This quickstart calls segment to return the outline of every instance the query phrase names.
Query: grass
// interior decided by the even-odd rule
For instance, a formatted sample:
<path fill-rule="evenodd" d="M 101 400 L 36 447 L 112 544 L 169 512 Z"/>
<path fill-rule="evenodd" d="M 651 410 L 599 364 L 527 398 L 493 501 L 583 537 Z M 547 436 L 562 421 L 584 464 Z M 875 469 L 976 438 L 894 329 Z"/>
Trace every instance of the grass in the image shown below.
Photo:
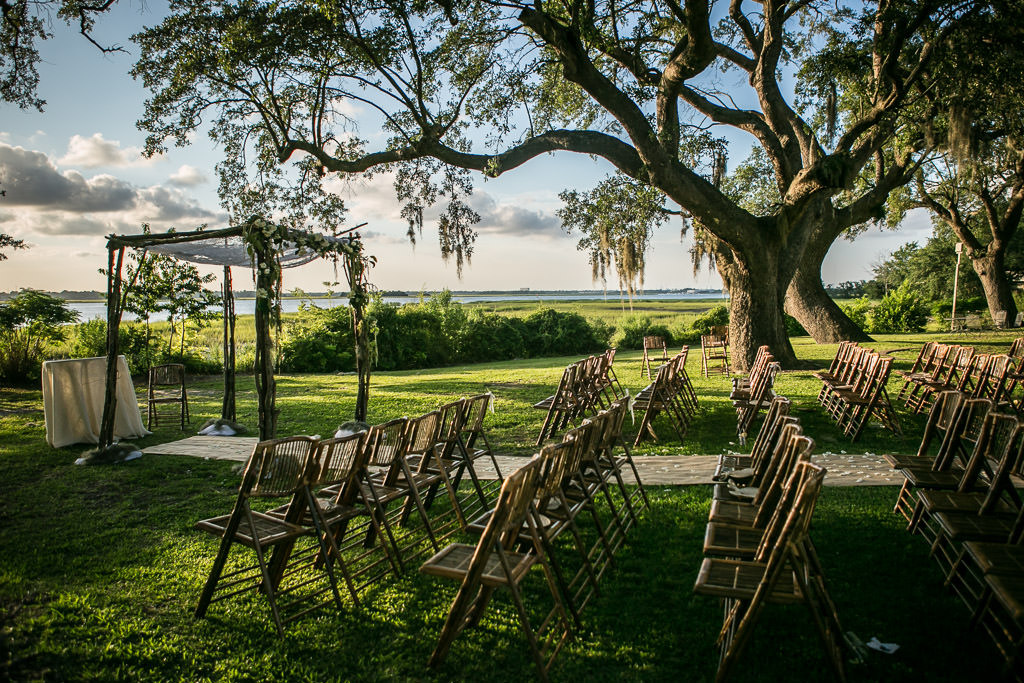
<path fill-rule="evenodd" d="M 194 521 L 229 510 L 239 481 L 233 463 L 154 455 L 118 466 L 76 467 L 71 464 L 82 448 L 50 449 L 45 443 L 39 390 L 3 390 L 0 400 L 0 680 L 325 680 L 530 680 L 535 673 L 509 601 L 499 595 L 479 628 L 461 634 L 446 664 L 434 673 L 425 667 L 454 592 L 454 585 L 411 572 L 369 590 L 360 609 L 322 611 L 291 624 L 284 639 L 276 639 L 265 601 L 252 596 L 215 604 L 204 621 L 191 616 L 216 549 L 215 540 L 192 530 Z M 921 540 L 908 535 L 891 508 L 897 491 L 883 488 L 826 488 L 816 514 L 813 534 L 843 625 L 866 640 L 873 636 L 902 645 L 896 656 L 878 655 L 849 671 L 854 681 L 991 680 L 998 675 L 998 654 L 980 635 L 967 629 L 968 612 L 946 592 Z M 692 595 L 710 497 L 708 486 L 651 488 L 652 503 L 584 617 L 584 629 L 557 660 L 554 680 L 712 680 L 716 666 L 715 636 L 721 616 L 717 601 Z M 486 419 L 491 440 L 503 452 L 529 453 L 543 415 L 529 406 L 552 391 L 569 357 L 374 375 L 371 392 L 371 422 L 422 412 L 456 396 L 493 390 L 497 410 Z M 815 680 L 827 669 L 808 616 L 802 608 L 770 608 L 740 666 L 742 681 Z M 354 377 L 304 375 L 279 377 L 280 434 L 327 433 L 352 415 Z M 794 400 L 807 431 L 823 451 L 913 452 L 924 418 L 899 412 L 906 435 L 895 438 L 874 427 L 853 447 L 813 409 L 818 386 L 806 371 L 783 373 L 777 388 Z M 639 448 L 638 453 L 715 453 L 734 449 L 735 416 L 726 402 L 727 384 L 722 378 L 701 379 L 693 357 L 689 368 L 705 408 L 681 445 L 664 422 L 656 423 L 664 442 Z M 190 385 L 194 421 L 217 414 L 220 400 L 219 378 L 199 378 Z M 642 386 L 638 353 L 620 353 L 615 371 L 633 392 Z M 825 366 L 835 349 L 795 339 L 798 357 Z M 240 421 L 256 424 L 251 378 L 240 379 Z M 877 349 L 916 349 L 929 335 L 879 337 Z M 1012 333 L 996 333 L 970 338 L 980 350 L 1008 348 Z M 139 443 L 155 444 L 183 436 L 175 427 L 164 427 Z M 531 576 L 527 587 L 533 604 L 544 605 L 540 576 Z M 909 367 L 913 351 L 898 351 L 898 366 Z"/>

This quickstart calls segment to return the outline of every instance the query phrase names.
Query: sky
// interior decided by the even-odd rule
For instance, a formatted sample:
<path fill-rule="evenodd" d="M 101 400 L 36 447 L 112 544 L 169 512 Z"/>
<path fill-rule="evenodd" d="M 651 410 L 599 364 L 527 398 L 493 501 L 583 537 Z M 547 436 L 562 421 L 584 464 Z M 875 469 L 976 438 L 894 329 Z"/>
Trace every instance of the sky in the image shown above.
<path fill-rule="evenodd" d="M 48 290 L 105 290 L 105 279 L 97 271 L 106 265 L 106 234 L 138 234 L 144 221 L 158 231 L 173 227 L 183 232 L 206 222 L 212 229 L 228 224 L 217 199 L 214 167 L 221 155 L 211 140 L 199 134 L 186 149 L 171 147 L 166 154 L 148 160 L 141 155 L 145 135 L 134 126 L 143 113 L 146 90 L 127 74 L 138 54 L 129 36 L 144 25 L 157 23 L 166 3 L 133 1 L 116 4 L 113 14 L 99 19 L 96 35 L 103 44 L 121 44 L 128 52 L 104 54 L 62 24 L 54 24 L 55 38 L 41 45 L 40 94 L 47 102 L 44 113 L 0 103 L 0 185 L 7 193 L 0 200 L 0 231 L 26 241 L 31 249 L 7 252 L 9 260 L 0 262 L 0 291 L 33 288 Z M 381 289 L 410 291 L 439 290 L 597 289 L 586 254 L 576 250 L 576 237 L 565 234 L 555 213 L 561 204 L 557 194 L 564 189 L 588 190 L 612 171 L 609 164 L 583 155 L 558 153 L 538 158 L 494 180 L 477 175 L 471 204 L 482 217 L 472 260 L 459 280 L 454 264 L 442 262 L 435 229 L 428 224 L 413 248 L 388 176 L 380 175 L 342 190 L 351 224 L 364 223 L 365 250 L 379 259 L 370 280 Z M 896 232 L 872 228 L 852 242 L 837 240 L 824 263 L 822 275 L 826 284 L 871 278 L 871 266 L 908 241 L 924 242 L 932 231 L 926 214 L 915 211 Z M 650 244 L 645 279 L 645 289 L 720 288 L 721 280 L 706 268 L 695 276 L 689 259 L 690 238 L 680 239 L 680 222 L 665 223 Z M 284 289 L 323 290 L 323 282 L 338 280 L 329 264 L 316 263 L 286 272 Z M 749 143 L 737 137 L 729 147 L 733 165 L 745 156 Z M 235 274 L 235 288 L 248 289 L 246 276 Z"/>

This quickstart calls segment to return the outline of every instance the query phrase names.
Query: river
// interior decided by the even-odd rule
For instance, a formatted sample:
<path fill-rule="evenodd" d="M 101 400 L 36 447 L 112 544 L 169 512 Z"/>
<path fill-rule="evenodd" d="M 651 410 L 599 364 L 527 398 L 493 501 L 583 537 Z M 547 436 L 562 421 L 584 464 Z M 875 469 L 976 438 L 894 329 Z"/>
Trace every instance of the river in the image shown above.
<path fill-rule="evenodd" d="M 471 294 L 452 294 L 453 301 L 469 303 L 525 301 L 535 302 L 554 301 L 606 301 L 617 302 L 619 298 L 617 292 L 610 292 L 606 295 L 599 292 L 553 293 L 524 293 Z M 715 291 L 681 291 L 639 295 L 635 300 L 673 301 L 715 299 L 725 298 L 722 292 Z M 347 298 L 343 296 L 336 296 L 330 299 L 325 297 L 303 298 L 285 298 L 282 303 L 282 311 L 286 313 L 298 311 L 300 304 L 304 302 L 311 302 L 317 306 L 324 308 L 347 304 Z M 70 302 L 67 307 L 78 312 L 80 321 L 106 317 L 106 302 Z M 235 304 L 236 315 L 252 315 L 254 311 L 255 299 L 236 299 Z M 384 302 L 399 304 L 414 303 L 420 300 L 420 296 L 384 296 Z M 151 321 L 165 320 L 168 315 L 164 312 L 159 312 L 150 317 Z M 135 317 L 126 312 L 123 319 L 131 321 Z"/>

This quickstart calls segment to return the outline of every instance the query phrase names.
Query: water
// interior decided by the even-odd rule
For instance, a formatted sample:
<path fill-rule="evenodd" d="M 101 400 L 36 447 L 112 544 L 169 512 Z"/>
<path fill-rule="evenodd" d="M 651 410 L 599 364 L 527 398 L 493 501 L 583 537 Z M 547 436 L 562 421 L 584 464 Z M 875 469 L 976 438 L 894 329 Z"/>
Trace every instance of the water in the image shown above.
<path fill-rule="evenodd" d="M 522 293 L 483 294 L 452 294 L 452 300 L 462 303 L 479 302 L 501 302 L 524 301 L 536 302 L 577 300 L 586 301 L 603 301 L 618 302 L 619 297 L 617 292 L 610 292 L 606 295 L 599 292 L 565 293 Z M 691 300 L 722 299 L 724 294 L 716 291 L 706 292 L 681 291 L 679 292 L 662 292 L 642 295 L 636 300 L 676 301 Z M 310 301 L 318 307 L 325 308 L 347 305 L 347 297 L 337 296 L 330 299 L 322 297 L 308 299 L 287 298 L 282 301 L 282 311 L 286 313 L 298 311 L 300 303 Z M 79 320 L 83 322 L 94 318 L 106 319 L 106 302 L 72 302 L 67 307 L 79 313 Z M 255 299 L 236 299 L 235 304 L 236 315 L 254 315 Z M 416 303 L 420 300 L 420 296 L 384 296 L 384 302 L 398 304 Z M 167 312 L 160 312 L 152 315 L 150 321 L 161 321 L 167 319 Z M 135 320 L 134 315 L 125 312 L 123 320 Z"/>

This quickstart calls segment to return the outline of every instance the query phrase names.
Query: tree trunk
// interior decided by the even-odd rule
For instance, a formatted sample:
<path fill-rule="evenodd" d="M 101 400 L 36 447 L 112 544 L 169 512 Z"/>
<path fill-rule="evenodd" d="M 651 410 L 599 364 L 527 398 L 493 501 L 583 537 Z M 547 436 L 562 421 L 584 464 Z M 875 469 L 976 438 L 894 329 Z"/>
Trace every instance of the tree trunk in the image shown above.
<path fill-rule="evenodd" d="M 821 260 L 806 259 L 797 269 L 788 287 L 785 304 L 786 311 L 795 318 L 818 344 L 834 344 L 843 341 L 871 341 L 870 337 L 845 314 L 826 292 L 821 281 Z"/>
<path fill-rule="evenodd" d="M 993 253 L 986 253 L 979 257 L 970 256 L 970 261 L 981 282 L 990 312 L 994 321 L 998 311 L 1006 311 L 1006 326 L 1013 326 L 1017 313 L 1017 308 L 1012 295 L 1012 287 L 1006 273 L 1002 249 Z"/>
<path fill-rule="evenodd" d="M 730 360 L 732 367 L 743 372 L 750 368 L 759 346 L 768 345 L 776 361 L 789 368 L 796 367 L 797 361 L 786 331 L 783 313 L 783 297 L 789 279 L 780 273 L 778 249 L 760 254 L 757 259 L 744 259 L 734 252 L 732 258 L 724 259 L 719 255 L 716 259 L 716 263 L 729 290 L 730 298 Z"/>

